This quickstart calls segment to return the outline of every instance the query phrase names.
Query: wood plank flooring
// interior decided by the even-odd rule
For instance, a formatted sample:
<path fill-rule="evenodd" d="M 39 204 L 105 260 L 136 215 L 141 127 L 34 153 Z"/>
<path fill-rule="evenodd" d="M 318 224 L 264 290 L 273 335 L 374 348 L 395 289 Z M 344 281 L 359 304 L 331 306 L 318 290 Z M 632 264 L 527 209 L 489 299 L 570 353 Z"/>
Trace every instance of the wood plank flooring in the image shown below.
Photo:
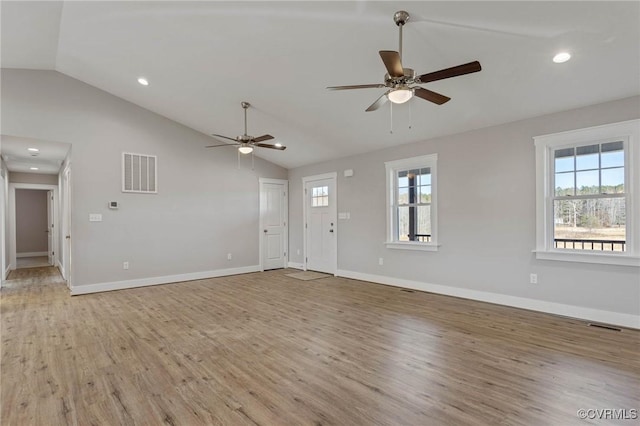
<path fill-rule="evenodd" d="M 580 321 L 482 303 L 338 278 L 303 281 L 285 276 L 291 269 L 72 297 L 54 268 L 28 269 L 2 289 L 0 300 L 2 355 L 0 366 L 0 423 L 4 425 L 202 425 L 560 425 L 609 424 L 613 422 L 578 419 L 577 409 L 640 409 L 640 333 L 631 329 L 620 332 L 591 328 Z M 627 419 L 618 424 L 638 424 Z"/>

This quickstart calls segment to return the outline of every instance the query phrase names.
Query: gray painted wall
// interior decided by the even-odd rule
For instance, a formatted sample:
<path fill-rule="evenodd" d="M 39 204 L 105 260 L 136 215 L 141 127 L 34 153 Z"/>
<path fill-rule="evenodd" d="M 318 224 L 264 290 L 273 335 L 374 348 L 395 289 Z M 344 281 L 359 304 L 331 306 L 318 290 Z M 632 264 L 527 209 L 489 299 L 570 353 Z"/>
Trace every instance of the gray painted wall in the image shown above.
<path fill-rule="evenodd" d="M 338 172 L 338 212 L 350 212 L 351 220 L 338 220 L 338 269 L 521 297 L 635 315 L 640 315 L 640 272 L 638 268 L 536 260 L 532 251 L 535 247 L 535 161 L 533 136 L 633 119 L 640 117 L 640 96 L 616 101 L 397 147 L 290 170 L 290 261 L 301 263 L 303 250 L 302 177 L 329 172 Z M 433 153 L 438 153 L 438 212 L 440 249 L 437 253 L 386 249 L 384 245 L 386 224 L 384 162 Z M 539 282 L 536 286 L 529 283 L 529 273 L 537 273 Z M 354 169 L 354 177 L 345 178 L 342 172 L 346 169 Z M 378 257 L 384 258 L 384 266 L 378 265 Z"/>
<path fill-rule="evenodd" d="M 18 255 L 23 253 L 44 252 L 48 252 L 47 217 L 47 191 L 43 190 L 16 189 L 15 193 L 16 215 L 16 251 Z"/>
<path fill-rule="evenodd" d="M 54 185 L 58 185 L 58 175 L 41 174 L 33 173 L 9 172 L 9 182 L 12 183 L 37 184 Z"/>
<path fill-rule="evenodd" d="M 2 120 L 4 133 L 17 136 L 72 143 L 72 280 L 74 286 L 258 265 L 259 177 L 286 179 L 287 170 L 256 157 L 255 170 L 251 170 L 250 158 L 246 156 L 238 170 L 235 149 L 204 149 L 213 139 L 184 126 L 57 72 L 13 69 L 2 69 Z M 121 155 L 123 151 L 158 155 L 158 195 L 121 193 Z M 89 222 L 89 213 L 102 213 L 103 222 Z M 107 209 L 108 201 L 119 201 L 119 210 Z M 123 270 L 123 261 L 130 261 L 130 270 Z M 227 261 L 227 253 L 233 253 L 233 260 Z"/>

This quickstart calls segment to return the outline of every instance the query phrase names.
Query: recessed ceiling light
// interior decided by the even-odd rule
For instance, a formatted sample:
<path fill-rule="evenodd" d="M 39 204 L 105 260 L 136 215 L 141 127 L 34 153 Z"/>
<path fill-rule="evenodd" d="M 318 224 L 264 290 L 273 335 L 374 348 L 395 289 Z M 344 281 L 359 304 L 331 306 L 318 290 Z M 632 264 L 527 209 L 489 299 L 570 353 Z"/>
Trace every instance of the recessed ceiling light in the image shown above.
<path fill-rule="evenodd" d="M 149 83 L 147 79 L 143 77 L 139 77 L 137 81 L 142 85 L 147 86 L 149 85 Z"/>
<path fill-rule="evenodd" d="M 568 61 L 571 57 L 571 55 L 567 52 L 560 52 L 553 57 L 553 62 L 556 63 L 563 63 Z"/>
<path fill-rule="evenodd" d="M 39 168 L 37 167 L 30 167 L 30 170 L 39 170 Z"/>
<path fill-rule="evenodd" d="M 28 148 L 28 151 L 35 152 L 39 152 L 39 149 L 37 148 Z"/>

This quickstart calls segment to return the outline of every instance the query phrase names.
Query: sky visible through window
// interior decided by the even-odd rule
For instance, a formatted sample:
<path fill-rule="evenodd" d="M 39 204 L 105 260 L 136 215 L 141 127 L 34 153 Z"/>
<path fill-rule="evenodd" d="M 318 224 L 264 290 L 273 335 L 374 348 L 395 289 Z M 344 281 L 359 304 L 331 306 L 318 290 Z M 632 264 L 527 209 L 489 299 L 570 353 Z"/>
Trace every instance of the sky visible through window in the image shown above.
<path fill-rule="evenodd" d="M 556 196 L 569 195 L 581 195 L 599 193 L 624 193 L 624 154 L 622 141 L 602 144 L 555 150 L 555 182 Z"/>

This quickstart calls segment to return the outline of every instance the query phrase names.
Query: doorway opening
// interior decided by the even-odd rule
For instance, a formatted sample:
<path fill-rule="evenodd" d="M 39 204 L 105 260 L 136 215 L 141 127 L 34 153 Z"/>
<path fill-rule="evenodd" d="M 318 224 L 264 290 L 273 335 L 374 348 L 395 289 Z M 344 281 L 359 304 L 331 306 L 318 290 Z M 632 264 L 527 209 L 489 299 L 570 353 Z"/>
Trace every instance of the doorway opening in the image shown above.
<path fill-rule="evenodd" d="M 25 268 L 47 266 L 53 265 L 53 232 L 54 228 L 53 219 L 53 191 L 40 189 L 21 189 L 15 189 L 16 247 L 16 269 Z"/>
<path fill-rule="evenodd" d="M 58 227 L 57 199 L 58 185 L 10 183 L 9 200 L 10 227 L 9 246 L 11 269 L 15 269 L 46 266 L 56 266 L 59 253 L 57 253 L 58 241 L 57 231 Z"/>

